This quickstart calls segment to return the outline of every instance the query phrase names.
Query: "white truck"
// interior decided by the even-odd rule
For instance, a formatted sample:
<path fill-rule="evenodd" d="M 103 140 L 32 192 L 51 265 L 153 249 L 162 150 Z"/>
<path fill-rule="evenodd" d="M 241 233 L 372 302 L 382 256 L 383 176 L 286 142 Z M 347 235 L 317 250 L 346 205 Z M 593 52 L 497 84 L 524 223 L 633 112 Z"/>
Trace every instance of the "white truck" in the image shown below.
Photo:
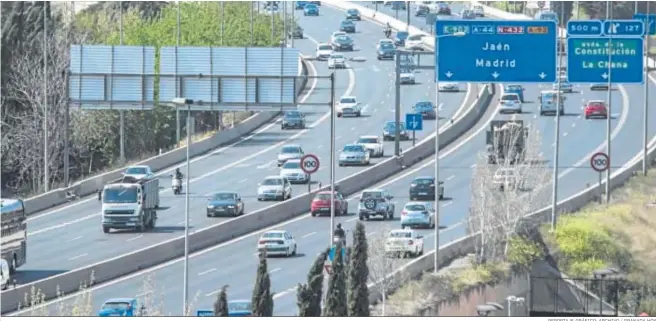
<path fill-rule="evenodd" d="M 102 227 L 104 233 L 109 233 L 111 229 L 135 229 L 139 232 L 154 228 L 156 224 L 157 216 L 156 210 L 159 206 L 159 179 L 141 180 L 136 180 L 131 177 L 124 177 L 121 182 L 106 185 L 103 189 L 100 199 L 102 203 Z"/>

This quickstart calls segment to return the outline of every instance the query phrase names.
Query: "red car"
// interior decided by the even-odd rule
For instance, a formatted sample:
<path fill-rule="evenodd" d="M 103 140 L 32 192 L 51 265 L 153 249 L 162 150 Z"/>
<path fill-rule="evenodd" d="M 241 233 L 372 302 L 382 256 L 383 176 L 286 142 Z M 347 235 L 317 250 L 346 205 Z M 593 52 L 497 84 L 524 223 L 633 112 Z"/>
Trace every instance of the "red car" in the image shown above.
<path fill-rule="evenodd" d="M 311 206 L 311 213 L 313 217 L 319 215 L 330 215 L 331 208 L 330 203 L 330 191 L 322 191 L 317 194 L 312 201 Z M 341 193 L 335 191 L 335 198 L 334 196 L 335 206 L 335 215 L 348 215 L 348 202 Z"/>
<path fill-rule="evenodd" d="M 585 119 L 594 118 L 599 118 L 606 119 L 609 117 L 608 113 L 608 109 L 604 101 L 597 100 L 593 100 L 588 102 L 584 109 Z"/>

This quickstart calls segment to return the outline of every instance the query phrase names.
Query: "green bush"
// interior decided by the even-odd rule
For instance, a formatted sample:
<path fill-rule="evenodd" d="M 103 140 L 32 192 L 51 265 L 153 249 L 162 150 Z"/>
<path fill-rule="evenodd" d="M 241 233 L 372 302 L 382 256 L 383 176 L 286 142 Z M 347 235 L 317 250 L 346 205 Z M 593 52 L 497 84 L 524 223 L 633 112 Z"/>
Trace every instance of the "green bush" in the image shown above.
<path fill-rule="evenodd" d="M 510 238 L 507 256 L 508 261 L 514 266 L 521 268 L 529 268 L 535 260 L 544 256 L 543 249 L 539 244 L 527 238 L 520 236 L 514 236 Z"/>

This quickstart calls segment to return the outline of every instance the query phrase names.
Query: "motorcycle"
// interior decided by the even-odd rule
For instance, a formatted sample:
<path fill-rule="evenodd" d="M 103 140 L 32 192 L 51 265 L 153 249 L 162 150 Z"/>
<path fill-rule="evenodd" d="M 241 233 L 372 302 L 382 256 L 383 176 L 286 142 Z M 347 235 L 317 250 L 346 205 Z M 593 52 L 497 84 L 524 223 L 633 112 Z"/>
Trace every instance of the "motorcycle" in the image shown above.
<path fill-rule="evenodd" d="M 347 246 L 346 241 L 346 237 L 341 237 L 337 235 L 334 235 L 333 240 L 333 245 L 335 245 L 335 246 L 339 243 L 341 243 L 342 248 Z M 347 232 L 348 231 L 345 231 L 345 235 Z"/>
<path fill-rule="evenodd" d="M 179 195 L 181 193 L 182 189 L 182 181 L 180 178 L 176 178 L 175 175 L 172 180 L 172 189 L 175 195 Z"/>

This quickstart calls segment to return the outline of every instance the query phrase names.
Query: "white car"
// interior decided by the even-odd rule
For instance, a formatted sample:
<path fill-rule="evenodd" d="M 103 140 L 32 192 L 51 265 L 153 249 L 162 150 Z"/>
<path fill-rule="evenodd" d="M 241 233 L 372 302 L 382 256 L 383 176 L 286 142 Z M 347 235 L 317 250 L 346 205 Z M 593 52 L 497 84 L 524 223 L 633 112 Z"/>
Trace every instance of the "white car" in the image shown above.
<path fill-rule="evenodd" d="M 352 116 L 359 117 L 361 116 L 361 105 L 354 96 L 342 96 L 337 106 L 337 116 L 340 117 Z"/>
<path fill-rule="evenodd" d="M 139 165 L 135 166 L 128 166 L 123 174 L 123 177 L 131 177 L 137 180 L 145 180 L 150 179 L 154 177 L 154 174 L 149 166 L 143 165 Z"/>
<path fill-rule="evenodd" d="M 301 184 L 306 184 L 310 181 L 310 176 L 302 170 L 300 160 L 298 159 L 292 159 L 285 162 L 280 171 L 280 176 L 288 179 L 292 184 L 296 183 Z"/>
<path fill-rule="evenodd" d="M 500 113 L 522 113 L 522 104 L 518 94 L 514 93 L 504 93 L 499 100 L 498 107 Z"/>
<path fill-rule="evenodd" d="M 257 248 L 258 252 L 264 252 L 267 256 L 272 255 L 294 256 L 297 252 L 297 243 L 291 233 L 281 230 L 271 230 L 273 231 L 268 231 L 263 234 L 258 241 Z"/>
<path fill-rule="evenodd" d="M 258 201 L 272 200 L 276 200 L 283 201 L 292 197 L 292 193 L 291 184 L 288 179 L 281 176 L 267 176 L 262 182 L 258 184 L 258 188 L 257 195 Z"/>
<path fill-rule="evenodd" d="M 333 32 L 331 36 L 331 43 L 335 43 L 338 37 L 345 36 L 347 36 L 347 33 L 339 31 L 335 31 L 337 32 Z"/>
<path fill-rule="evenodd" d="M 321 43 L 317 45 L 316 52 L 316 59 L 319 60 L 328 60 L 329 58 L 333 53 L 333 46 L 327 43 Z"/>
<path fill-rule="evenodd" d="M 345 145 L 339 155 L 339 159 L 338 163 L 340 167 L 344 166 L 357 165 L 370 165 L 370 155 L 364 146 L 357 144 L 349 144 Z"/>
<path fill-rule="evenodd" d="M 364 136 L 360 136 L 358 140 L 353 144 L 359 144 L 364 146 L 369 152 L 371 157 L 384 157 L 384 145 L 382 141 L 379 137 L 371 135 L 366 135 Z"/>
<path fill-rule="evenodd" d="M 410 35 L 405 41 L 405 49 L 408 50 L 415 50 L 422 51 L 424 50 L 423 43 L 423 39 L 424 35 L 420 34 L 413 34 L 415 35 Z"/>
<path fill-rule="evenodd" d="M 485 17 L 484 7 L 478 5 L 470 7 L 470 8 L 477 17 Z"/>
<path fill-rule="evenodd" d="M 404 256 L 419 256 L 423 255 L 424 249 L 424 240 L 422 235 L 419 235 L 417 231 L 409 229 L 402 229 L 398 230 L 393 230 L 389 232 L 385 246 L 385 251 L 387 255 L 392 255 L 396 256 L 400 255 Z"/>
<path fill-rule="evenodd" d="M 409 69 L 402 69 L 401 68 L 399 77 L 400 79 L 400 83 L 403 84 L 416 84 L 415 77 L 413 70 Z"/>
<path fill-rule="evenodd" d="M 281 149 L 277 156 L 277 162 L 278 166 L 281 166 L 288 161 L 294 159 L 301 159 L 305 154 L 302 148 L 298 145 L 284 145 Z"/>
<path fill-rule="evenodd" d="M 329 69 L 338 68 L 346 68 L 346 59 L 344 55 L 339 53 L 335 53 L 331 54 L 328 60 L 328 67 Z"/>
<path fill-rule="evenodd" d="M 438 88 L 439 91 L 442 92 L 458 92 L 460 91 L 459 84 L 454 82 L 440 82 Z"/>

